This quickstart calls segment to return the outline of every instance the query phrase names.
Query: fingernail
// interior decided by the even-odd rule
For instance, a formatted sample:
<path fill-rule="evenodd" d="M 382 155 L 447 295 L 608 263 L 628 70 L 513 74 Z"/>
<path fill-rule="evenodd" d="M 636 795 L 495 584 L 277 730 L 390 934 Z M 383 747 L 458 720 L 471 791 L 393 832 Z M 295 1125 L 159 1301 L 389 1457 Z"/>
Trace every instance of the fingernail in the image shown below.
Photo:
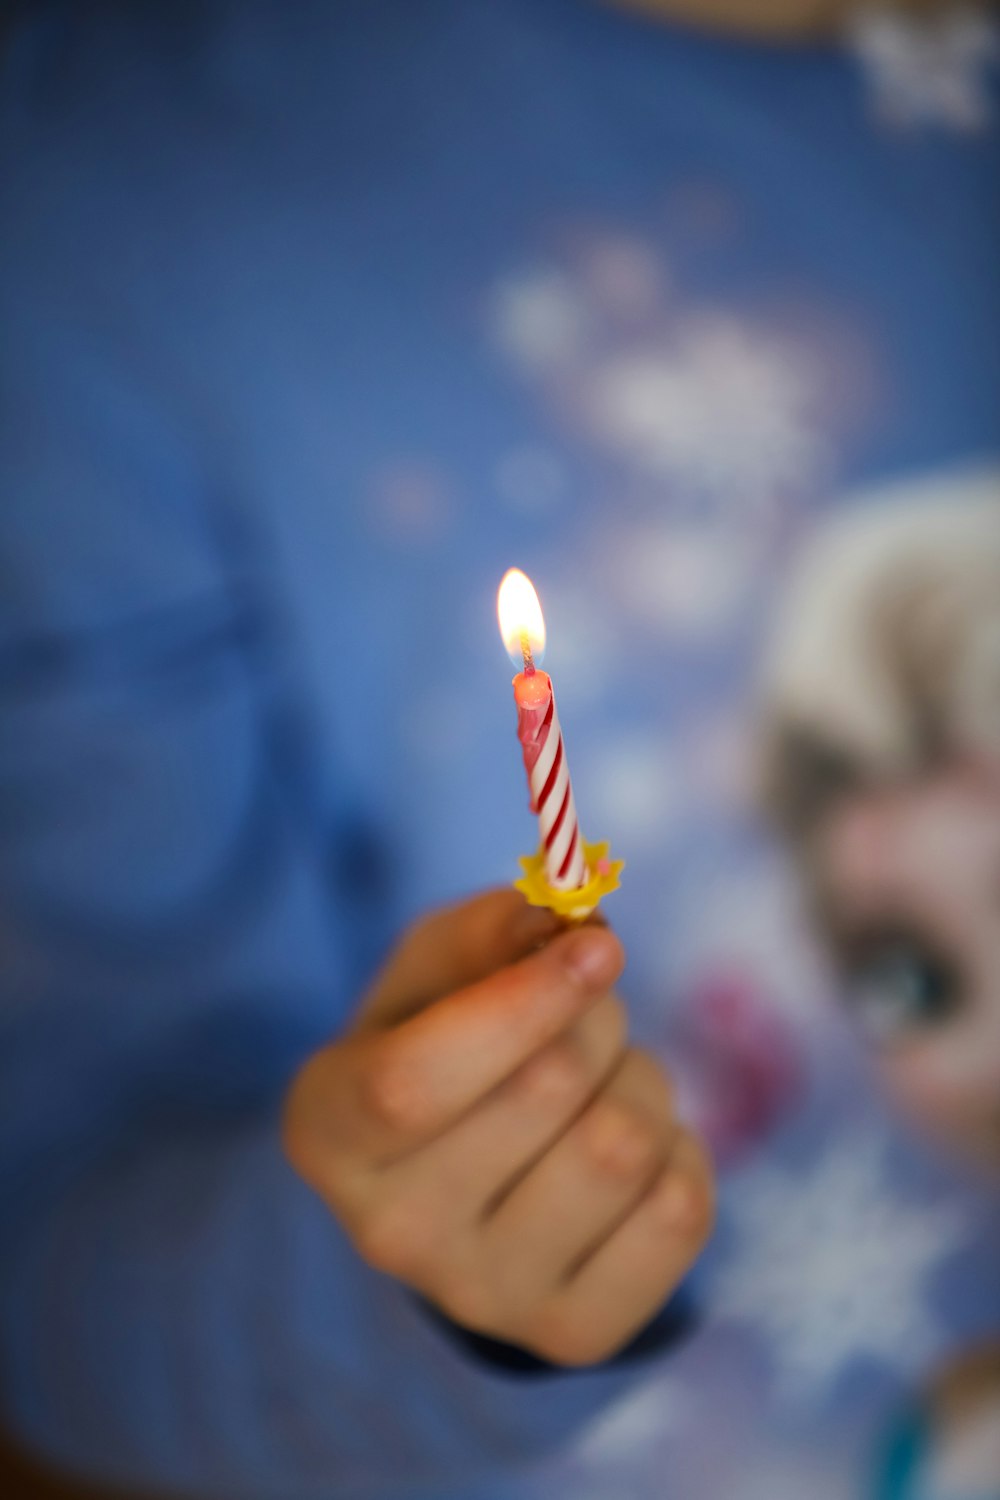
<path fill-rule="evenodd" d="M 583 982 L 593 986 L 611 981 L 620 966 L 621 950 L 618 940 L 608 931 L 597 928 L 591 928 L 572 935 L 565 944 L 563 960 L 567 968 Z"/>

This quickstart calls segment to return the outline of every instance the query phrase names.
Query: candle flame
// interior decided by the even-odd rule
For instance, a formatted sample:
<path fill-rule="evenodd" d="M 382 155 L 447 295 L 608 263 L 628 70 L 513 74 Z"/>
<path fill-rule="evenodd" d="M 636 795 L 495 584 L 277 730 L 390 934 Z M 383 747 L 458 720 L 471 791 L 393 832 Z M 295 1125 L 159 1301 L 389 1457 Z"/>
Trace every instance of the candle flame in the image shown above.
<path fill-rule="evenodd" d="M 526 668 L 541 660 L 545 647 L 546 636 L 544 620 L 537 594 L 529 578 L 518 568 L 510 568 L 503 577 L 498 591 L 497 608 L 500 631 L 505 647 L 515 666 Z"/>

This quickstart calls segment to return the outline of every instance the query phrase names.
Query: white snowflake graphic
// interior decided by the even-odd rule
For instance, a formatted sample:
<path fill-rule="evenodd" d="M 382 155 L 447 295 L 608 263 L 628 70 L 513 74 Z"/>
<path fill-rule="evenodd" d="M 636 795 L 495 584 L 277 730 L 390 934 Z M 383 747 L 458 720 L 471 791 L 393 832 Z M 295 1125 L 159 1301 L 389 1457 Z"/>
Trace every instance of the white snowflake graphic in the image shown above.
<path fill-rule="evenodd" d="M 766 500 L 777 489 L 798 483 L 821 465 L 827 451 L 813 425 L 812 410 L 816 400 L 816 376 L 803 352 L 734 318 L 708 310 L 686 318 L 659 346 L 628 348 L 596 364 L 585 384 L 587 414 L 594 433 L 652 479 L 665 480 L 696 495 L 724 498 L 735 490 L 742 502 Z"/>
<path fill-rule="evenodd" d="M 1000 35 L 995 22 L 982 8 L 966 6 L 932 16 L 918 17 L 876 8 L 860 12 L 851 25 L 848 40 L 866 72 L 876 112 L 891 125 L 909 127 L 932 123 L 965 133 L 982 130 L 990 123 L 989 73 L 1000 55 Z"/>
<path fill-rule="evenodd" d="M 531 378 L 540 381 L 550 406 L 644 482 L 669 485 L 673 493 L 745 513 L 771 504 L 775 495 L 814 482 L 829 466 L 829 444 L 818 423 L 821 375 L 804 348 L 716 308 L 696 309 L 654 332 L 605 326 L 601 317 L 607 310 L 587 302 L 589 289 L 555 273 L 539 273 L 503 283 L 494 296 L 494 334 L 503 351 Z"/>
<path fill-rule="evenodd" d="M 733 1205 L 738 1244 L 729 1263 L 719 1273 L 713 1293 L 713 1320 L 745 1324 L 764 1336 L 773 1357 L 779 1389 L 798 1399 L 820 1398 L 849 1364 L 863 1359 L 900 1372 L 926 1360 L 939 1346 L 944 1334 L 926 1303 L 925 1284 L 935 1266 L 968 1238 L 967 1216 L 957 1205 L 902 1200 L 891 1185 L 885 1140 L 874 1134 L 854 1132 L 835 1143 L 805 1175 L 770 1166 L 757 1170 Z"/>
<path fill-rule="evenodd" d="M 606 1411 L 588 1427 L 582 1441 L 576 1449 L 576 1456 L 594 1466 L 601 1465 L 614 1469 L 621 1463 L 634 1461 L 644 1450 L 648 1451 L 667 1433 L 677 1430 L 691 1413 L 689 1394 L 679 1381 L 666 1376 L 644 1383 Z"/>
<path fill-rule="evenodd" d="M 543 513 L 567 502 L 572 487 L 551 443 L 554 437 L 601 460 L 591 472 L 613 489 L 603 514 L 614 519 L 600 538 L 603 586 L 640 628 L 672 641 L 703 642 L 724 634 L 756 595 L 794 499 L 826 489 L 832 472 L 831 411 L 831 379 L 838 361 L 827 342 L 803 331 L 800 317 L 793 333 L 717 304 L 684 302 L 672 286 L 666 263 L 655 246 L 639 238 L 617 241 L 598 235 L 562 263 L 543 263 L 498 279 L 487 299 L 486 314 L 493 345 L 535 395 L 551 426 L 543 440 L 499 456 L 494 477 L 497 496 L 514 511 Z"/>
<path fill-rule="evenodd" d="M 661 1454 L 687 1426 L 698 1420 L 689 1390 L 674 1376 L 662 1373 L 635 1388 L 600 1415 L 585 1430 L 571 1449 L 542 1466 L 534 1494 L 541 1500 L 555 1493 L 574 1496 L 574 1500 L 608 1500 L 609 1496 L 628 1495 L 630 1500 L 663 1500 Z"/>
<path fill-rule="evenodd" d="M 592 535 L 602 594 L 614 603 L 613 615 L 672 645 L 702 647 L 734 628 L 763 591 L 798 501 L 828 491 L 835 472 L 835 431 L 854 418 L 842 392 L 864 387 L 868 372 L 863 342 L 843 334 L 851 323 L 838 313 L 836 338 L 829 309 L 794 305 L 767 317 L 718 302 L 691 299 L 676 285 L 661 247 L 647 237 L 591 233 L 557 256 L 500 276 L 484 298 L 484 317 L 493 347 L 531 394 L 544 428 L 536 440 L 498 456 L 493 479 L 497 497 L 516 513 L 545 515 L 578 499 L 584 511 L 599 492 L 602 529 Z M 582 497 L 559 454 L 570 451 L 590 483 Z"/>

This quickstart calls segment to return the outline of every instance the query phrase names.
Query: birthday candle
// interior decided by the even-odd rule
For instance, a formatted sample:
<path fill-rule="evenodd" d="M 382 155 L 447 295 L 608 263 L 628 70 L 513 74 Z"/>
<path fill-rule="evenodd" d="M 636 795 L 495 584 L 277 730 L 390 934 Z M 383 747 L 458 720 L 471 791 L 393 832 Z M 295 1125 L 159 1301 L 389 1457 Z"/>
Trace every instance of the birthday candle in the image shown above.
<path fill-rule="evenodd" d="M 544 619 L 535 589 L 524 573 L 513 567 L 503 576 L 498 596 L 498 617 L 505 646 L 516 665 L 519 660 L 523 667 L 512 680 L 518 715 L 518 733 L 529 784 L 531 809 L 539 819 L 540 843 L 548 884 L 556 890 L 569 891 L 583 886 L 588 877 L 584 845 L 579 828 L 565 750 L 550 676 L 537 665 L 546 644 Z"/>

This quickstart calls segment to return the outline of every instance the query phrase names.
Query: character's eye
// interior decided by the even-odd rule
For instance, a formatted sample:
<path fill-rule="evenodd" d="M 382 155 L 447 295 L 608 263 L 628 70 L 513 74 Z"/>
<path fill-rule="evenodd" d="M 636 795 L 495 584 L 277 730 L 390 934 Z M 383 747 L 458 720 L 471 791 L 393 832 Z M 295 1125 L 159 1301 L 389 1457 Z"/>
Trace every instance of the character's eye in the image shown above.
<path fill-rule="evenodd" d="M 847 968 L 847 999 L 860 1023 L 875 1042 L 890 1042 L 906 1032 L 940 1025 L 956 1012 L 962 1002 L 960 977 L 952 964 L 915 937 L 894 936 L 866 942 L 849 960 Z"/>

